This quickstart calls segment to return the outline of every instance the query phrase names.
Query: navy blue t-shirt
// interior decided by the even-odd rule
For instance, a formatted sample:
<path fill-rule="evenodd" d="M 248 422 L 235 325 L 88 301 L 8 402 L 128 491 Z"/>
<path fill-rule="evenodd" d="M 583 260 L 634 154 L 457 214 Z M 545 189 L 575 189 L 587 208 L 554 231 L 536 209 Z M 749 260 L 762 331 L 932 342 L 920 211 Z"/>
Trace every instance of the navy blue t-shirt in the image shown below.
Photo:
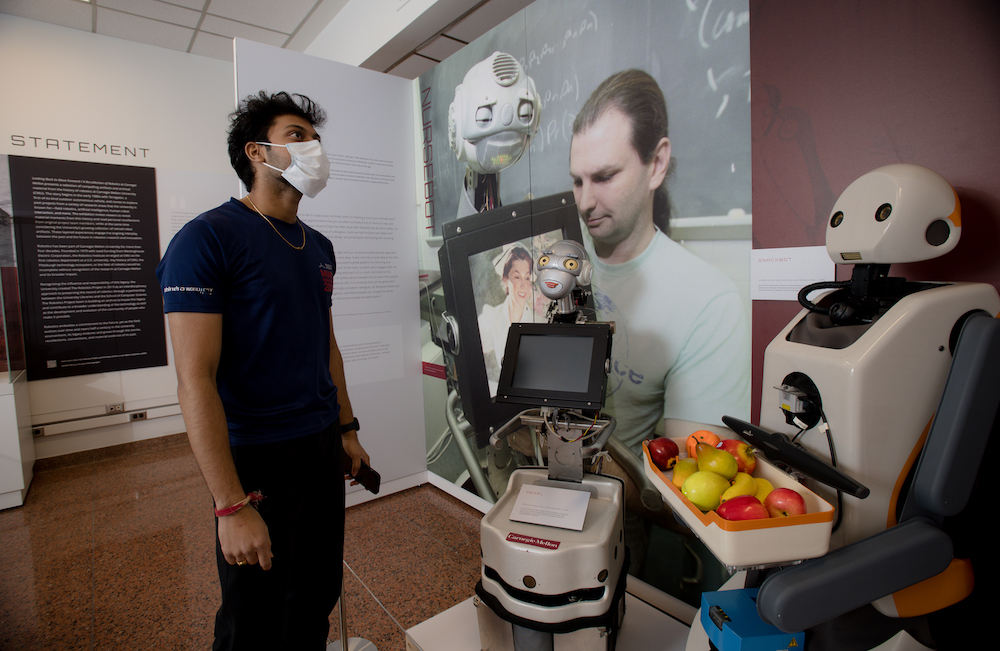
<path fill-rule="evenodd" d="M 337 389 L 329 373 L 330 345 L 329 319 L 335 260 L 332 243 L 315 229 L 274 219 L 269 222 L 234 198 L 225 204 L 190 221 L 174 236 L 156 271 L 163 293 L 165 312 L 222 313 L 222 346 L 216 383 L 226 412 L 231 445 L 274 442 L 315 433 L 338 421 Z M 303 227 L 306 245 L 299 251 L 291 247 L 303 243 Z"/>

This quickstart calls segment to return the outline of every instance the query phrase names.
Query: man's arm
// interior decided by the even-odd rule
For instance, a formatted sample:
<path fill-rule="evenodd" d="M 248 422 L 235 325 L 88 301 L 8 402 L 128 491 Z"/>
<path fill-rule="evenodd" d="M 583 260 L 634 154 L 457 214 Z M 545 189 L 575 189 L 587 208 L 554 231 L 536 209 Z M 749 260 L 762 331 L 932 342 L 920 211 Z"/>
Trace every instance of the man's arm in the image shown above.
<path fill-rule="evenodd" d="M 725 414 L 747 419 L 750 412 L 750 328 L 740 296 L 734 291 L 714 298 L 700 314 L 674 366 L 667 375 L 664 398 L 664 416 L 668 419 L 677 419 L 718 425 Z"/>
<path fill-rule="evenodd" d="M 172 312 L 167 314 L 178 382 L 178 396 L 192 451 L 215 502 L 216 509 L 226 508 L 242 501 L 246 496 L 236 471 L 230 447 L 225 413 L 216 385 L 216 375 L 221 350 L 222 332 L 222 314 Z M 272 554 L 267 526 L 255 509 L 245 507 L 233 514 L 219 518 L 219 538 L 225 558 L 231 564 L 244 560 L 252 564 L 259 562 L 263 570 L 270 569 Z"/>
<path fill-rule="evenodd" d="M 331 312 L 329 325 L 330 335 L 330 371 L 334 384 L 337 388 L 337 397 L 340 408 L 339 423 L 344 425 L 352 422 L 355 418 L 347 391 L 343 360 L 336 341 L 334 333 Z M 362 459 L 366 464 L 370 463 L 369 455 L 360 444 L 357 431 L 352 431 L 342 435 L 343 448 L 345 452 L 352 460 L 352 466 L 351 475 L 356 475 L 360 469 Z"/>

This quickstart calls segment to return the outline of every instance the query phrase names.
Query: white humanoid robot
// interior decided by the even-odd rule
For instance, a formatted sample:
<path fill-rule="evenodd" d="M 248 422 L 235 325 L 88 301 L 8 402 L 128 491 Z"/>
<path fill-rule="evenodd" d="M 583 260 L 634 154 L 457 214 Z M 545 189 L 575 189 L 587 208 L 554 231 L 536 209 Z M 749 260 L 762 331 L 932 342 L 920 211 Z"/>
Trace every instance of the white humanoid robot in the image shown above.
<path fill-rule="evenodd" d="M 862 490 L 837 489 L 806 479 L 807 485 L 838 508 L 829 554 L 784 568 L 767 570 L 753 579 L 759 618 L 785 632 L 806 631 L 807 649 L 934 649 L 933 632 L 918 619 L 965 599 L 973 588 L 972 570 L 951 527 L 968 502 L 978 462 L 969 463 L 984 451 L 997 407 L 996 365 L 1000 360 L 997 323 L 1000 297 L 992 284 L 912 282 L 888 276 L 889 265 L 932 259 L 955 249 L 962 229 L 958 194 L 940 175 L 917 165 L 894 164 L 871 171 L 853 182 L 835 203 L 826 232 L 826 247 L 835 264 L 854 266 L 851 280 L 808 286 L 798 296 L 805 309 L 774 338 L 765 351 L 759 433 L 747 423 L 726 423 L 753 443 L 755 435 L 762 452 L 773 459 L 763 440 L 796 453 L 803 449 L 855 480 Z M 806 296 L 817 289 L 833 289 L 812 302 Z M 706 649 L 706 645 L 689 641 L 687 649 Z M 790 548 L 788 562 L 796 561 Z"/>
<path fill-rule="evenodd" d="M 455 97 L 449 108 L 448 122 L 449 142 L 459 161 L 467 163 L 458 211 L 460 217 L 499 207 L 499 173 L 516 163 L 526 150 L 540 123 L 540 101 L 533 81 L 512 55 L 496 51 L 489 57 L 473 66 L 455 90 Z"/>
<path fill-rule="evenodd" d="M 532 428 L 532 438 L 546 442 L 548 468 L 519 468 L 511 474 L 506 492 L 481 521 L 482 577 L 475 591 L 482 651 L 613 651 L 624 614 L 624 595 L 628 564 L 624 536 L 623 483 L 617 478 L 584 472 L 584 468 L 601 450 L 614 430 L 614 420 L 600 416 L 611 349 L 612 323 L 588 323 L 578 315 L 583 292 L 577 285 L 590 285 L 591 266 L 583 247 L 565 239 L 546 249 L 536 263 L 539 288 L 552 301 L 549 324 L 512 324 L 496 400 L 539 406 L 522 412 L 490 438 L 498 449 L 504 437 L 524 424 Z M 577 527 L 564 527 L 561 522 L 580 515 L 581 506 L 586 515 Z M 577 505 L 566 507 L 561 500 Z"/>

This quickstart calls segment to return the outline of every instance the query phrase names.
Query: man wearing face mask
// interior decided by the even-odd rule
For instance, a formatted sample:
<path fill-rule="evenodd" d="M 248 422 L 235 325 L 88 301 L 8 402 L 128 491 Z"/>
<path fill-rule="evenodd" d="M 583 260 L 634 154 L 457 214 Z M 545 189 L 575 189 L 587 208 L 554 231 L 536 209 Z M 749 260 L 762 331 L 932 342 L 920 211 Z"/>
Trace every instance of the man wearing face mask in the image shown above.
<path fill-rule="evenodd" d="M 178 379 L 178 395 L 191 447 L 213 498 L 217 525 L 216 553 L 223 599 L 216 617 L 214 649 L 325 649 L 330 617 L 342 583 L 345 457 L 349 457 L 353 474 L 368 457 L 358 439 L 358 426 L 345 387 L 343 363 L 333 332 L 330 306 L 336 262 L 331 241 L 299 220 L 296 211 L 303 195 L 314 197 L 326 184 L 330 167 L 316 131 L 326 119 L 323 110 L 305 96 L 263 92 L 245 99 L 232 115 L 228 141 L 231 163 L 249 192 L 195 218 L 174 236 L 157 270 L 163 293 Z"/>

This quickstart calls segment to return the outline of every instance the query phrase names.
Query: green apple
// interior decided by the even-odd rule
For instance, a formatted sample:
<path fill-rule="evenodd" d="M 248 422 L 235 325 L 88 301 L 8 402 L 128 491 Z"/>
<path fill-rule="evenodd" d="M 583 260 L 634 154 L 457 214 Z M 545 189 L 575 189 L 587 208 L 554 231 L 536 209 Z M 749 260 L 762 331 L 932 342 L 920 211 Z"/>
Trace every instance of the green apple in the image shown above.
<path fill-rule="evenodd" d="M 699 470 L 688 477 L 683 483 L 682 492 L 697 508 L 704 512 L 716 509 L 721 504 L 721 496 L 730 486 L 729 480 L 714 472 Z"/>

